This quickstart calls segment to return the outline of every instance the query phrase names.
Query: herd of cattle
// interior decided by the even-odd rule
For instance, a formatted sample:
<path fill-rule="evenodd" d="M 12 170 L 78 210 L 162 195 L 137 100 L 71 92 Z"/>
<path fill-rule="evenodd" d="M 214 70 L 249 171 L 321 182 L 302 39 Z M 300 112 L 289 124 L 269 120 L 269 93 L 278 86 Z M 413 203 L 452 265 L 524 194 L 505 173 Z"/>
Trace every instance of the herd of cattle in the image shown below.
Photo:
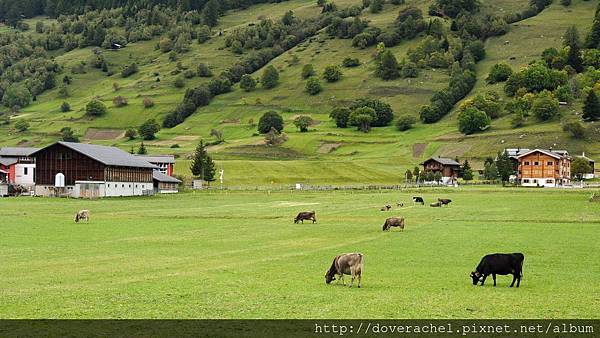
<path fill-rule="evenodd" d="M 523 274 L 522 269 L 525 256 L 521 253 L 510 253 L 508 254 L 497 253 L 484 256 L 477 267 L 470 275 L 474 286 L 479 283 L 483 286 L 487 277 L 491 275 L 496 287 L 496 275 L 513 275 L 513 280 L 510 287 L 513 287 L 516 280 L 518 289 Z M 358 287 L 361 288 L 361 279 L 364 266 L 364 255 L 361 253 L 347 253 L 339 255 L 334 258 L 331 266 L 325 274 L 325 281 L 328 285 L 337 278 L 345 287 L 344 275 L 351 275 L 350 287 L 353 286 L 355 279 L 358 279 Z M 393 227 L 397 227 L 403 232 L 405 225 L 405 219 L 402 217 L 391 217 L 386 219 L 383 227 L 383 231 L 388 231 Z M 315 211 L 309 211 L 307 212 L 300 212 L 294 219 L 294 223 L 296 224 L 305 220 L 312 220 L 313 224 L 316 222 L 316 215 Z M 451 203 L 451 199 L 442 199 L 438 198 L 436 202 L 430 204 L 431 207 L 440 207 Z M 425 205 L 424 199 L 418 196 L 413 198 L 413 205 L 418 204 Z M 379 210 L 384 211 L 388 211 L 392 209 L 391 205 L 387 204 Z M 404 203 L 397 202 L 397 207 L 403 208 Z"/>
<path fill-rule="evenodd" d="M 513 280 L 510 287 L 514 286 L 516 280 L 518 289 L 523 274 L 522 269 L 525 256 L 521 253 L 515 253 L 505 254 L 497 253 L 484 256 L 477 267 L 470 275 L 474 286 L 479 283 L 483 286 L 487 277 L 491 274 L 496 287 L 496 275 L 513 275 Z M 337 278 L 345 286 L 344 275 L 351 275 L 350 287 L 353 286 L 355 279 L 358 279 L 358 287 L 361 288 L 361 279 L 364 266 L 364 255 L 361 253 L 346 253 L 335 257 L 331 266 L 326 273 L 325 278 L 326 283 L 329 284 Z M 405 219 L 402 217 L 391 217 L 386 219 L 383 227 L 383 231 L 388 231 L 393 227 L 397 227 L 403 232 L 405 225 Z M 301 223 L 305 220 L 312 221 L 313 224 L 317 222 L 315 211 L 306 211 L 298 213 L 294 220 L 295 224 Z M 88 222 L 90 218 L 90 214 L 89 210 L 80 210 L 75 217 L 75 222 L 77 223 L 82 220 Z M 438 199 L 437 202 L 430 204 L 431 207 L 440 207 L 444 205 L 449 205 L 451 199 Z M 425 205 L 425 200 L 421 197 L 413 197 L 413 204 L 418 204 Z M 391 210 L 391 206 L 387 205 L 380 210 L 387 211 Z M 405 205 L 400 201 L 397 206 L 401 208 Z"/>

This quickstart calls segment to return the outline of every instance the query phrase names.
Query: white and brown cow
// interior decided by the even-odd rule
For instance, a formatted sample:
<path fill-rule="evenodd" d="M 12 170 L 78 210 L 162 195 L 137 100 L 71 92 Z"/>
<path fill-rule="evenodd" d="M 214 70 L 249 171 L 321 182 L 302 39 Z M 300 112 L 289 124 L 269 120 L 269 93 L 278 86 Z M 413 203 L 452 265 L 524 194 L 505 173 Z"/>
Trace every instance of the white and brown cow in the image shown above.
<path fill-rule="evenodd" d="M 84 220 L 87 222 L 89 222 L 90 214 L 89 210 L 81 210 L 76 214 L 75 218 L 75 222 L 78 223 L 79 223 L 80 220 Z"/>
<path fill-rule="evenodd" d="M 358 278 L 358 288 L 361 288 L 361 278 L 364 265 L 364 255 L 361 253 L 347 253 L 335 257 L 331 266 L 325 276 L 326 283 L 329 284 L 335 279 L 337 274 L 345 287 L 344 275 L 351 275 L 352 278 L 349 287 L 353 287 L 354 278 Z"/>

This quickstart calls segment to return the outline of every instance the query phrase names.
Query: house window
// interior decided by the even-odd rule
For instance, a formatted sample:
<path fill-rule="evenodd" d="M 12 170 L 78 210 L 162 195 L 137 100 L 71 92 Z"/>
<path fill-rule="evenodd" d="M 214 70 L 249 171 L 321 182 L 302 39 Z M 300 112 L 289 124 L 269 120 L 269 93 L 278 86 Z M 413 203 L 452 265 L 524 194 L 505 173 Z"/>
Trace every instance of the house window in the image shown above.
<path fill-rule="evenodd" d="M 545 183 L 549 184 L 553 184 L 555 182 L 551 179 L 549 179 L 545 181 L 547 182 Z"/>
<path fill-rule="evenodd" d="M 124 184 L 122 184 L 122 188 L 124 188 Z"/>
<path fill-rule="evenodd" d="M 537 162 L 534 162 L 534 165 L 537 166 L 539 165 L 539 162 L 535 161 Z"/>
<path fill-rule="evenodd" d="M 524 179 L 523 183 L 530 183 L 530 180 L 528 179 Z"/>
<path fill-rule="evenodd" d="M 24 175 L 27 176 L 28 174 L 28 168 L 26 167 L 24 167 Z"/>
<path fill-rule="evenodd" d="M 533 183 L 538 183 L 538 181 L 539 180 L 535 179 L 534 178 Z"/>
<path fill-rule="evenodd" d="M 529 161 L 525 161 L 524 164 L 525 165 L 529 165 L 530 164 Z"/>
<path fill-rule="evenodd" d="M 129 188 L 131 188 L 131 184 L 129 184 Z"/>
<path fill-rule="evenodd" d="M 551 165 L 549 166 L 553 165 L 553 162 L 552 161 L 548 161 L 547 164 L 547 165 Z"/>

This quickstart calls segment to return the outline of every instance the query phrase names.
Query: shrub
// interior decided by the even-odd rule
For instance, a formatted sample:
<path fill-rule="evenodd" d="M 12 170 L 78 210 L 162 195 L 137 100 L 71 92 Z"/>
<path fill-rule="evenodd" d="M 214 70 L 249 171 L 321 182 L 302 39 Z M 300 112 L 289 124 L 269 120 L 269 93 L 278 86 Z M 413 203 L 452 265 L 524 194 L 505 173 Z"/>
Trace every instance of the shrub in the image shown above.
<path fill-rule="evenodd" d="M 204 63 L 200 63 L 197 68 L 197 73 L 199 77 L 212 77 L 213 75 L 213 74 L 209 66 Z"/>
<path fill-rule="evenodd" d="M 337 127 L 340 128 L 346 128 L 348 125 L 348 121 L 351 111 L 349 108 L 343 107 L 340 107 L 333 109 L 329 116 L 335 121 Z"/>
<path fill-rule="evenodd" d="M 419 71 L 418 66 L 413 62 L 408 62 L 401 66 L 401 76 L 404 78 L 414 78 L 418 77 Z"/>
<path fill-rule="evenodd" d="M 158 46 L 161 51 L 161 52 L 166 53 L 171 51 L 173 47 L 173 43 L 172 40 L 166 37 L 162 38 L 161 38 L 158 44 Z"/>
<path fill-rule="evenodd" d="M 185 82 L 183 77 L 179 76 L 174 80 L 173 85 L 177 88 L 183 88 L 185 86 Z"/>
<path fill-rule="evenodd" d="M 28 122 L 24 120 L 20 119 L 15 124 L 15 129 L 19 132 L 24 132 L 28 130 L 30 126 Z"/>
<path fill-rule="evenodd" d="M 490 124 L 491 120 L 486 113 L 474 107 L 469 107 L 459 113 L 458 120 L 458 127 L 459 131 L 465 134 L 471 134 L 485 130 Z"/>
<path fill-rule="evenodd" d="M 136 63 L 133 63 L 123 69 L 121 73 L 122 77 L 125 78 L 130 76 L 138 72 L 138 67 Z"/>
<path fill-rule="evenodd" d="M 392 52 L 388 50 L 383 53 L 378 61 L 376 71 L 377 76 L 384 80 L 390 80 L 398 78 L 400 75 L 398 68 L 398 63 L 395 57 Z"/>
<path fill-rule="evenodd" d="M 557 99 L 553 97 L 552 93 L 548 91 L 542 91 L 536 98 L 533 102 L 532 109 L 533 114 L 541 121 L 546 121 L 552 119 L 558 115 L 559 111 L 559 103 Z"/>
<path fill-rule="evenodd" d="M 183 76 L 187 79 L 189 79 L 193 78 L 196 74 L 193 70 L 189 69 L 183 72 Z"/>
<path fill-rule="evenodd" d="M 116 96 L 118 97 L 113 98 L 112 102 L 115 107 L 122 107 L 127 105 L 128 103 L 127 99 L 125 97 L 121 96 Z"/>
<path fill-rule="evenodd" d="M 311 77 L 307 80 L 305 88 L 306 92 L 310 94 L 311 95 L 315 95 L 321 92 L 322 90 L 322 86 L 320 81 L 317 77 L 313 76 L 314 77 Z"/>
<path fill-rule="evenodd" d="M 582 139 L 585 137 L 586 131 L 585 127 L 579 122 L 578 121 L 574 121 L 572 122 L 568 122 L 563 125 L 562 130 L 570 134 L 572 138 L 578 139 Z"/>
<path fill-rule="evenodd" d="M 366 133 L 370 130 L 372 122 L 376 120 L 376 115 L 375 110 L 369 107 L 362 107 L 352 111 L 349 116 L 349 120 L 348 121 L 350 125 L 357 126 L 358 130 L 362 131 Z"/>
<path fill-rule="evenodd" d="M 265 134 L 269 132 L 273 127 L 280 134 L 284 126 L 283 119 L 276 111 L 270 111 L 263 114 L 260 119 L 258 125 L 258 130 L 261 134 Z"/>
<path fill-rule="evenodd" d="M 160 126 L 154 119 L 150 119 L 146 121 L 138 128 L 139 135 L 145 140 L 152 140 L 155 138 L 155 134 L 160 130 Z"/>
<path fill-rule="evenodd" d="M 69 112 L 71 109 L 70 104 L 68 102 L 64 102 L 62 103 L 60 108 L 61 112 Z"/>
<path fill-rule="evenodd" d="M 401 116 L 396 122 L 396 126 L 399 131 L 405 131 L 411 129 L 416 122 L 416 118 L 414 116 L 406 115 L 405 116 Z"/>
<path fill-rule="evenodd" d="M 107 109 L 105 105 L 100 101 L 96 99 L 91 100 L 86 106 L 86 114 L 90 116 L 95 117 L 104 115 L 107 111 Z"/>
<path fill-rule="evenodd" d="M 129 128 L 131 129 L 127 129 L 125 133 L 125 137 L 126 137 L 130 140 L 132 140 L 136 138 L 137 136 L 137 131 L 135 129 Z"/>
<path fill-rule="evenodd" d="M 302 73 L 302 78 L 305 79 L 316 75 L 316 73 L 312 64 L 307 64 L 303 66 Z"/>
<path fill-rule="evenodd" d="M 357 58 L 352 58 L 348 57 L 344 59 L 342 63 L 343 66 L 348 68 L 353 67 L 357 67 L 361 65 L 361 63 L 359 59 Z"/>
<path fill-rule="evenodd" d="M 60 131 L 62 139 L 65 142 L 79 142 L 79 138 L 76 136 L 74 134 L 73 130 L 69 127 L 63 127 Z"/>
<path fill-rule="evenodd" d="M 394 113 L 390 105 L 384 102 L 377 99 L 363 98 L 356 100 L 350 107 L 351 110 L 355 110 L 359 108 L 365 107 L 372 108 L 375 112 L 375 119 L 371 122 L 371 126 L 376 127 L 380 127 L 389 125 L 392 121 L 394 117 Z"/>
<path fill-rule="evenodd" d="M 511 68 L 508 64 L 503 63 L 499 63 L 494 65 L 490 71 L 486 80 L 488 83 L 493 84 L 499 82 L 503 82 L 507 80 L 512 74 L 513 72 Z"/>
<path fill-rule="evenodd" d="M 294 121 L 294 125 L 301 131 L 299 132 L 306 132 L 308 131 L 308 127 L 313 123 L 313 119 L 309 116 L 303 115 L 302 116 L 298 116 Z"/>
<path fill-rule="evenodd" d="M 268 89 L 274 88 L 278 84 L 279 78 L 279 73 L 275 67 L 271 65 L 265 69 L 265 70 L 262 75 L 261 80 L 262 87 Z"/>
<path fill-rule="evenodd" d="M 342 73 L 339 67 L 334 65 L 331 65 L 326 67 L 322 75 L 325 80 L 330 83 L 339 81 L 342 77 Z"/>
<path fill-rule="evenodd" d="M 144 109 L 145 108 L 150 108 L 154 106 L 154 102 L 151 98 L 147 97 L 146 96 L 143 100 Z"/>
<path fill-rule="evenodd" d="M 256 87 L 257 83 L 255 79 L 250 75 L 248 74 L 244 74 L 246 75 L 243 75 L 240 81 L 240 88 L 241 88 L 247 92 L 253 91 Z"/>

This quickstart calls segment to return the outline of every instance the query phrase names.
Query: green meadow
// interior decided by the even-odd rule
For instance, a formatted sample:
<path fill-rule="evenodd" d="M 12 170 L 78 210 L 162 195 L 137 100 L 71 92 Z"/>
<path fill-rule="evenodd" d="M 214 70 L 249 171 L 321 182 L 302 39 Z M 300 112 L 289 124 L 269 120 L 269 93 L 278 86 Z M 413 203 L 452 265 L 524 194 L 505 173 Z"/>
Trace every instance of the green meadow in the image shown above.
<path fill-rule="evenodd" d="M 579 190 L 545 190 L 490 187 L 462 187 L 457 189 L 428 189 L 373 192 L 343 191 L 320 192 L 216 191 L 188 192 L 177 195 L 124 199 L 82 200 L 22 197 L 0 200 L 2 215 L 0 226 L 0 318 L 600 318 L 600 254 L 598 247 L 600 216 L 597 203 L 588 202 L 591 192 Z M 497 288 L 489 278 L 484 287 L 473 286 L 469 275 L 483 255 L 496 252 L 521 252 L 525 254 L 524 275 L 520 288 L 509 288 L 512 276 L 499 276 Z M 324 275 L 336 254 L 361 251 L 366 257 L 361 289 L 325 284 Z M 410 198 L 422 195 L 428 203 L 439 197 L 453 199 L 449 207 L 412 206 Z M 389 216 L 406 217 L 406 230 L 382 232 L 382 223 Z M 318 223 L 292 224 L 296 212 L 315 209 Z M 73 218 L 79 209 L 90 209 L 90 223 L 74 223 Z M 383 204 L 395 205 L 391 212 L 378 211 Z M 400 200 L 406 204 L 403 208 L 394 207 Z"/>

